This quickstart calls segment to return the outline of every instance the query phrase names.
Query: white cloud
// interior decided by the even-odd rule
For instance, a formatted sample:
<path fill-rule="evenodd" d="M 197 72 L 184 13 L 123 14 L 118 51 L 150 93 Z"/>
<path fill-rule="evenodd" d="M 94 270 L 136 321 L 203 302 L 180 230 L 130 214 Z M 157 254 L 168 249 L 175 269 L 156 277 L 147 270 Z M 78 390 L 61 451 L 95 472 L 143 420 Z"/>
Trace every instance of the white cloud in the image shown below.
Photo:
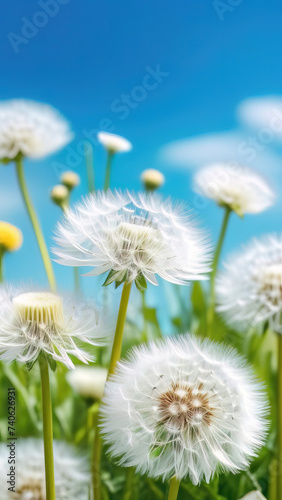
<path fill-rule="evenodd" d="M 161 160 L 166 162 L 175 168 L 186 169 L 195 169 L 207 164 L 219 161 L 236 162 L 254 168 L 269 177 L 274 178 L 281 172 L 281 158 L 266 145 L 252 140 L 253 139 L 239 130 L 227 131 L 200 135 L 168 143 L 162 147 L 160 154 Z"/>
<path fill-rule="evenodd" d="M 233 159 L 233 153 L 236 149 L 238 142 L 238 134 L 233 132 L 228 132 L 205 134 L 170 142 L 162 148 L 160 153 L 163 160 L 167 162 L 183 168 L 193 168 L 202 165 L 211 161 L 227 161 Z"/>
<path fill-rule="evenodd" d="M 282 142 L 282 95 L 268 95 L 266 96 L 252 97 L 244 100 L 237 106 L 237 116 L 243 127 L 246 127 L 256 132 L 259 142 L 266 143 L 270 143 L 274 141 Z"/>

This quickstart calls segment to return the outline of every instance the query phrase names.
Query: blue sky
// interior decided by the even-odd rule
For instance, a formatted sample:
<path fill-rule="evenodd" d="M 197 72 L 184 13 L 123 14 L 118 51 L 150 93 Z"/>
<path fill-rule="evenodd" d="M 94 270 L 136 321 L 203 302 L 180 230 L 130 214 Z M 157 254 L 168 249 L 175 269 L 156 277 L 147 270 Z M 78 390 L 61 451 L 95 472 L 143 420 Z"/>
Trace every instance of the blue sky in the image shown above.
<path fill-rule="evenodd" d="M 282 33 L 281 26 L 282 4 L 276 1 L 260 2 L 253 0 L 230 0 L 221 3 L 222 19 L 218 16 L 219 2 L 191 0 L 160 1 L 106 0 L 102 2 L 90 0 L 44 0 L 40 1 L 2 0 L 0 22 L 1 44 L 1 62 L 0 99 L 22 97 L 47 102 L 58 108 L 72 124 L 76 139 L 67 149 L 43 161 L 27 162 L 26 167 L 27 178 L 49 245 L 59 212 L 48 200 L 49 189 L 58 181 L 57 164 L 76 169 L 82 177 L 82 184 L 75 195 L 75 199 L 86 191 L 85 169 L 79 146 L 84 137 L 106 126 L 113 131 L 128 138 L 134 147 L 131 153 L 116 158 L 112 180 L 115 187 L 139 189 L 139 175 L 144 168 L 153 167 L 161 169 L 167 178 L 163 194 L 183 199 L 192 205 L 191 180 L 195 169 L 209 156 L 206 142 L 201 142 L 204 134 L 217 134 L 218 144 L 222 144 L 222 133 L 227 133 L 227 152 L 231 138 L 230 157 L 234 152 L 234 134 L 242 140 L 250 135 L 249 124 L 243 123 L 236 114 L 237 105 L 246 98 L 282 94 Z M 23 231 L 25 240 L 23 248 L 15 255 L 7 256 L 6 275 L 11 280 L 31 278 L 44 284 L 45 280 L 32 233 L 17 190 L 13 165 L 0 168 L 0 219 L 16 223 Z M 234 216 L 231 222 L 223 255 L 253 235 L 281 229 L 281 205 L 279 201 L 274 208 L 260 215 L 247 217 L 243 222 Z M 251 166 L 263 171 L 281 194 L 281 141 L 276 138 L 258 153 Z M 199 214 L 203 221 L 210 229 L 213 239 L 216 238 L 222 214 L 219 209 L 210 205 Z M 104 152 L 98 146 L 95 150 L 97 181 L 101 186 L 104 173 Z M 190 158 L 191 137 L 199 136 L 199 152 L 206 151 L 207 155 Z M 56 266 L 56 272 L 67 288 L 71 280 L 70 271 Z M 168 154 L 168 144 L 181 139 L 185 141 L 184 157 L 177 148 Z M 146 82 L 151 84 L 146 91 Z"/>

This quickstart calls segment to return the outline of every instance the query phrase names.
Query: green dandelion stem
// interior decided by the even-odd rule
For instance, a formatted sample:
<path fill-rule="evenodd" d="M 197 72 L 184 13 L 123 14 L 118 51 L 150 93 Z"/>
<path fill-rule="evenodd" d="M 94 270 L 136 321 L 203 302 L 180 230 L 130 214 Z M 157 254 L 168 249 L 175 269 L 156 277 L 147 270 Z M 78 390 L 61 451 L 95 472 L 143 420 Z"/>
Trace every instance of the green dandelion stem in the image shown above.
<path fill-rule="evenodd" d="M 50 287 L 54 292 L 56 288 L 55 278 L 50 257 L 48 251 L 47 247 L 42 231 L 40 224 L 33 205 L 30 197 L 28 191 L 26 183 L 24 174 L 23 161 L 22 156 L 19 155 L 15 160 L 16 164 L 16 169 L 18 181 L 22 196 L 35 234 L 40 251 L 42 259 L 48 279 Z"/>
<path fill-rule="evenodd" d="M 105 178 L 104 191 L 107 191 L 109 188 L 110 187 L 111 171 L 112 162 L 113 154 L 111 151 L 108 151 L 107 154 L 106 171 Z"/>
<path fill-rule="evenodd" d="M 278 467 L 276 459 L 273 459 L 269 467 L 269 475 L 268 488 L 267 499 L 270 500 L 277 500 L 277 467 Z"/>
<path fill-rule="evenodd" d="M 95 173 L 94 164 L 93 153 L 93 149 L 90 143 L 86 143 L 85 146 L 84 150 L 85 154 L 85 158 L 87 177 L 88 189 L 88 193 L 95 192 Z"/>
<path fill-rule="evenodd" d="M 77 296 L 80 292 L 80 280 L 79 271 L 79 267 L 73 267 L 74 283 L 74 287 L 75 293 Z"/>
<path fill-rule="evenodd" d="M 212 272 L 210 278 L 210 298 L 208 312 L 208 325 L 212 324 L 214 318 L 215 300 L 215 280 L 217 272 L 220 257 L 227 228 L 231 212 L 230 208 L 226 207 L 222 225 L 214 256 L 213 267 Z"/>
<path fill-rule="evenodd" d="M 73 269 L 73 277 L 74 289 L 75 295 L 79 295 L 80 293 L 80 284 L 79 267 L 74 266 Z M 69 207 L 69 198 L 64 202 L 66 203 L 62 203 L 59 205 L 62 211 L 66 214 L 67 211 Z"/>
<path fill-rule="evenodd" d="M 120 358 L 121 354 L 122 341 L 125 322 L 130 293 L 131 289 L 132 283 L 124 282 L 123 289 L 121 298 L 116 327 L 114 341 L 112 349 L 111 358 L 108 373 L 108 378 L 115 370 L 116 365 Z"/>
<path fill-rule="evenodd" d="M 108 378 L 115 371 L 116 365 L 120 358 L 121 354 L 122 341 L 129 299 L 132 283 L 125 282 L 123 287 L 117 321 L 114 340 L 108 372 Z M 101 462 L 102 444 L 102 440 L 96 424 L 95 430 L 96 430 L 94 442 L 93 446 L 94 446 L 92 458 L 92 474 L 93 492 L 95 500 L 101 500 Z"/>
<path fill-rule="evenodd" d="M 168 499 L 169 500 L 177 500 L 178 492 L 179 492 L 180 482 L 176 477 L 175 477 L 171 479 L 170 484 Z"/>
<path fill-rule="evenodd" d="M 142 308 L 143 318 L 144 338 L 145 343 L 148 339 L 148 323 L 146 317 L 146 304 L 145 289 L 141 291 Z"/>
<path fill-rule="evenodd" d="M 40 367 L 42 398 L 43 424 L 44 446 L 45 467 L 46 489 L 46 499 L 51 500 L 55 500 L 55 486 L 54 469 L 53 446 L 53 435 L 52 412 L 52 407 L 50 386 L 48 362 L 43 356 L 39 361 Z"/>
<path fill-rule="evenodd" d="M 125 490 L 123 499 L 126 500 L 137 500 L 137 496 L 135 490 L 135 468 L 133 467 L 127 467 L 126 470 L 126 475 Z"/>
<path fill-rule="evenodd" d="M 93 498 L 96 500 L 101 500 L 101 464 L 102 444 L 102 440 L 99 433 L 98 422 L 98 410 L 94 422 L 94 430 L 95 434 L 94 438 L 92 458 L 92 470 L 93 492 Z"/>

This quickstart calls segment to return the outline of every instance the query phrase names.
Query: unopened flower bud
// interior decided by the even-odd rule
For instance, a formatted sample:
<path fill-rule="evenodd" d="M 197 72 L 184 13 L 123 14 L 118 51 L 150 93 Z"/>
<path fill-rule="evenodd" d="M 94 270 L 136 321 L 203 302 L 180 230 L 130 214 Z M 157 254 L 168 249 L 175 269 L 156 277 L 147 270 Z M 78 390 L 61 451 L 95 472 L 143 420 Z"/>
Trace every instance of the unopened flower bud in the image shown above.
<path fill-rule="evenodd" d="M 141 176 L 141 180 L 143 184 L 145 189 L 148 191 L 154 191 L 159 188 L 163 185 L 165 181 L 165 177 L 164 176 L 159 170 L 153 169 L 147 169 L 142 172 Z"/>
<path fill-rule="evenodd" d="M 89 367 L 77 366 L 75 371 L 69 372 L 67 377 L 69 383 L 77 393 L 86 398 L 97 399 L 99 400 L 103 398 L 105 384 L 107 379 L 107 369 L 100 367 Z"/>
<path fill-rule="evenodd" d="M 70 191 L 74 188 L 78 186 L 80 183 L 80 177 L 76 172 L 72 171 L 65 171 L 67 172 L 63 172 L 60 179 L 61 183 Z"/>
<path fill-rule="evenodd" d="M 69 193 L 69 191 L 66 186 L 62 185 L 58 184 L 60 185 L 55 185 L 52 189 L 50 196 L 53 202 L 58 205 L 62 208 L 64 205 L 68 203 Z"/>

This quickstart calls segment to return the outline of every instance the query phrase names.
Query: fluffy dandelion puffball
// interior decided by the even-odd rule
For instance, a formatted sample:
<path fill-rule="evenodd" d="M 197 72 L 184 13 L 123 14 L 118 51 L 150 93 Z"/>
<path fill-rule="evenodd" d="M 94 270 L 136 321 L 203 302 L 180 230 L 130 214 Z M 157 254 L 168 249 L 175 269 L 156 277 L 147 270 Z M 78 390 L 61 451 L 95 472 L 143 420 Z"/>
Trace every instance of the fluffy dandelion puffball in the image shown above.
<path fill-rule="evenodd" d="M 92 366 L 94 367 L 77 366 L 75 370 L 70 371 L 67 375 L 68 381 L 75 391 L 83 397 L 87 398 L 96 399 L 100 400 L 103 397 L 105 384 L 107 379 L 108 371 L 107 369 L 100 367 Z"/>
<path fill-rule="evenodd" d="M 9 451 L 5 443 L 0 444 L 0 476 L 2 488 L 1 495 L 1 500 L 10 500 L 13 498 L 16 500 L 46 500 L 45 487 L 45 477 L 44 458 L 43 441 L 35 439 L 18 439 L 16 446 L 16 488 L 15 493 L 8 492 L 7 475 L 7 463 Z M 90 475 L 88 469 L 87 459 L 79 454 L 72 446 L 62 442 L 54 441 L 54 463 L 56 490 L 56 500 L 88 500 L 88 495 L 90 479 Z"/>
<path fill-rule="evenodd" d="M 202 195 L 213 200 L 221 206 L 226 207 L 234 211 L 240 216 L 249 213 L 253 214 L 261 212 L 273 205 L 275 198 L 274 192 L 260 175 L 246 167 L 231 163 L 225 163 L 213 164 L 204 168 L 197 173 L 194 180 L 195 190 Z"/>
<path fill-rule="evenodd" d="M 161 477 L 165 479 L 175 477 L 180 480 L 188 476 L 194 484 L 199 484 L 203 478 L 208 482 L 218 469 L 235 472 L 247 467 L 249 463 L 263 443 L 267 427 L 264 417 L 266 405 L 265 396 L 260 385 L 250 369 L 234 350 L 206 341 L 202 342 L 194 337 L 187 335 L 140 347 L 133 352 L 128 362 L 120 363 L 114 375 L 106 385 L 102 409 L 102 432 L 112 455 L 118 458 L 121 465 L 136 467 L 138 471 L 151 477 Z"/>
<path fill-rule="evenodd" d="M 165 181 L 165 177 L 164 176 L 159 170 L 153 169 L 147 169 L 142 172 L 141 176 L 141 180 L 145 188 L 146 189 L 150 191 L 150 190 L 154 190 L 159 188 L 163 185 Z"/>
<path fill-rule="evenodd" d="M 22 232 L 16 227 L 4 221 L 0 221 L 0 248 L 4 251 L 12 252 L 18 250 L 22 245 L 23 239 Z"/>
<path fill-rule="evenodd" d="M 127 281 L 131 282 L 135 280 L 137 284 L 141 278 L 157 285 L 156 275 L 172 283 L 185 284 L 190 280 L 203 279 L 210 269 L 210 247 L 205 233 L 197 227 L 193 216 L 185 211 L 182 206 L 173 206 L 169 199 L 165 200 L 155 195 L 134 195 L 129 193 L 109 192 L 88 196 L 78 204 L 75 210 L 69 210 L 58 227 L 56 239 L 58 246 L 54 251 L 58 258 L 58 262 L 64 265 L 75 266 L 90 266 L 94 269 L 87 274 L 92 275 L 98 275 L 110 271 L 106 283 Z"/>
<path fill-rule="evenodd" d="M 85 363 L 93 360 L 84 347 L 85 344 L 100 345 L 102 339 L 106 332 L 106 328 L 102 323 L 94 306 L 87 303 L 77 302 L 73 299 L 64 297 L 47 292 L 35 291 L 22 292 L 14 289 L 4 288 L 0 294 L 0 359 L 9 362 L 16 360 L 26 363 L 35 363 L 40 353 L 51 357 L 55 360 L 63 363 L 69 368 L 75 368 L 70 356 L 74 356 Z"/>
<path fill-rule="evenodd" d="M 61 149 L 72 140 L 72 134 L 68 124 L 58 111 L 53 108 L 49 105 L 27 100 L 18 99 L 0 102 L 0 160 L 12 161 L 20 154 L 27 157 L 34 158 L 40 158 L 55 152 Z"/>
<path fill-rule="evenodd" d="M 118 135 L 106 132 L 99 132 L 97 136 L 97 137 L 99 141 L 109 153 L 113 154 L 118 153 L 129 152 L 132 148 L 132 144 L 126 139 Z"/>
<path fill-rule="evenodd" d="M 238 253 L 230 257 L 226 263 L 225 268 L 218 276 L 216 287 L 216 292 L 218 307 L 218 312 L 222 314 L 225 320 L 231 327 L 244 331 L 253 326 L 264 326 L 268 321 L 274 332 L 282 334 L 282 235 L 269 235 L 259 239 L 255 239 Z"/>

